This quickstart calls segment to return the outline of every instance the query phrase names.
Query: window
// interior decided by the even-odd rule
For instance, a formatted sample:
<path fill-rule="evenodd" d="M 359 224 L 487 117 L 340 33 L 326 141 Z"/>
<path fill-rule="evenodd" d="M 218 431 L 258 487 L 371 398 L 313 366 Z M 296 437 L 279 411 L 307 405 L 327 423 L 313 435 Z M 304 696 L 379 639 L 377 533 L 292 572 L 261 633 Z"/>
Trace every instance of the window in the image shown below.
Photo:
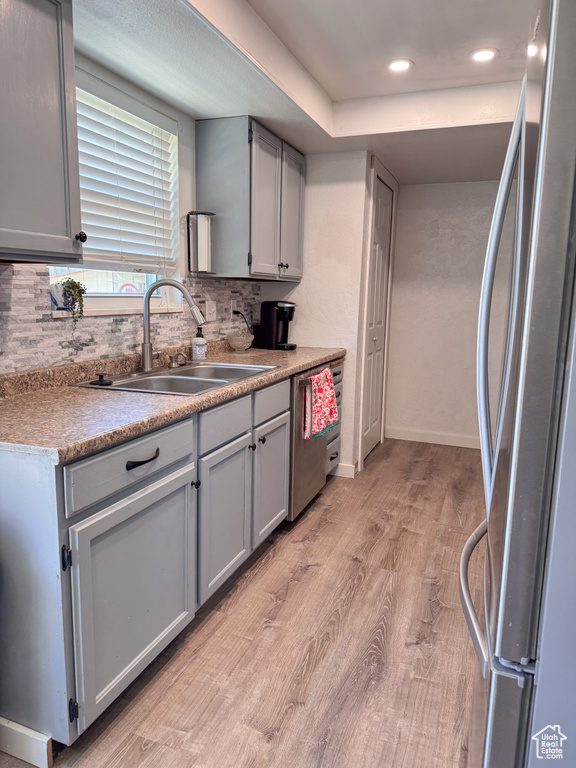
<path fill-rule="evenodd" d="M 141 296 L 158 276 L 177 274 L 180 264 L 178 142 L 178 122 L 82 71 L 77 71 L 77 104 L 82 226 L 89 236 L 83 247 L 84 265 L 50 268 L 50 282 L 55 283 L 68 274 L 85 285 L 87 290 L 87 308 L 104 308 L 141 307 Z M 158 292 L 155 304 L 167 304 L 167 299 Z"/>

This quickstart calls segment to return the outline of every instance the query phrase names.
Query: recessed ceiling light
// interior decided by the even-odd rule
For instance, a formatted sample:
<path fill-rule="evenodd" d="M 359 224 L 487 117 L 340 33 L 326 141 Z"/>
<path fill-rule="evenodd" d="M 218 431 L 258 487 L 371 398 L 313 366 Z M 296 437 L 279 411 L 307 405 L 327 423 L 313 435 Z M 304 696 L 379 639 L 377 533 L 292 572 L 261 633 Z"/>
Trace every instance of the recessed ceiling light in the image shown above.
<path fill-rule="evenodd" d="M 533 57 L 537 54 L 538 50 L 538 48 L 535 44 L 531 43 L 532 44 L 529 44 L 527 49 L 527 53 L 529 57 Z"/>
<path fill-rule="evenodd" d="M 391 71 L 396 72 L 403 72 L 408 70 L 414 66 L 414 62 L 410 60 L 404 59 L 397 59 L 399 60 L 394 60 L 388 63 L 388 67 Z"/>
<path fill-rule="evenodd" d="M 477 62 L 487 62 L 493 60 L 497 56 L 498 52 L 496 49 L 480 49 L 472 52 L 471 55 L 472 59 Z"/>

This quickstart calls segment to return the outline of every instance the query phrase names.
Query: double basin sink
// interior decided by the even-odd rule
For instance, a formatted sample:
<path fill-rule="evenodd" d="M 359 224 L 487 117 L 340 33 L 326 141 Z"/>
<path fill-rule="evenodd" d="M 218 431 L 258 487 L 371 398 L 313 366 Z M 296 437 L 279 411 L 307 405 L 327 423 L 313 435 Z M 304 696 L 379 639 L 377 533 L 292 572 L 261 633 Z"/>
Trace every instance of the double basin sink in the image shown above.
<path fill-rule="evenodd" d="M 200 394 L 213 389 L 224 386 L 228 383 L 253 376 L 275 368 L 277 366 L 248 365 L 225 363 L 203 363 L 199 362 L 187 364 L 173 369 L 164 369 L 157 372 L 147 373 L 139 373 L 108 379 L 102 376 L 102 381 L 83 382 L 79 386 L 127 391 L 136 391 L 153 392 L 162 394 L 191 395 Z"/>

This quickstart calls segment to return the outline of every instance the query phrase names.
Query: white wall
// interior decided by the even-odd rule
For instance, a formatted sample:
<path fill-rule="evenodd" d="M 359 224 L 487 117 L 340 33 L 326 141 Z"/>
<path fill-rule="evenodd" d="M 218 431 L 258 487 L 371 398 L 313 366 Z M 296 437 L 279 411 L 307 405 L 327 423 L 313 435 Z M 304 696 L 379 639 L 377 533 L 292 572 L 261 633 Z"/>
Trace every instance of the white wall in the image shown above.
<path fill-rule="evenodd" d="M 471 182 L 467 183 L 406 186 L 400 187 L 395 260 L 393 274 L 385 433 L 389 437 L 474 447 L 479 446 L 476 405 L 475 360 L 478 306 L 485 250 L 497 188 L 497 182 Z M 503 273 L 496 288 L 494 324 L 500 334 L 505 314 L 503 289 L 505 282 Z"/>
<path fill-rule="evenodd" d="M 355 439 L 355 419 L 358 399 L 357 362 L 359 307 L 363 255 L 366 240 L 369 158 L 366 152 L 348 152 L 307 156 L 304 239 L 304 278 L 298 286 L 262 283 L 262 300 L 288 298 L 297 304 L 294 320 L 290 328 L 290 340 L 301 346 L 345 347 L 347 351 L 343 392 L 342 436 L 340 474 L 353 476 L 358 450 Z"/>

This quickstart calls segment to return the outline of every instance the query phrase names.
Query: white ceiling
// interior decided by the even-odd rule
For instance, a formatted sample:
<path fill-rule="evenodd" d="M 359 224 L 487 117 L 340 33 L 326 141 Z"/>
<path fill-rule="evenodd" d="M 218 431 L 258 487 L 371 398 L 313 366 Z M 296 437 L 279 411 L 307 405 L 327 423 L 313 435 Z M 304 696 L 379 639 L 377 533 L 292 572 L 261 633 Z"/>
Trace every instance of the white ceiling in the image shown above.
<path fill-rule="evenodd" d="M 530 5 L 526 0 L 355 0 L 349 3 L 331 0 L 246 0 L 334 101 L 517 80 L 522 78 L 525 67 Z M 501 54 L 490 63 L 479 64 L 470 59 L 470 52 L 485 47 L 496 48 Z M 414 69 L 397 76 L 387 70 L 386 64 L 394 58 L 408 58 L 415 62 Z"/>
<path fill-rule="evenodd" d="M 509 131 L 508 117 L 477 125 L 451 125 L 439 130 L 379 130 L 334 139 L 277 81 L 265 76 L 259 63 L 236 47 L 192 6 L 191 0 L 74 0 L 75 44 L 81 52 L 197 118 L 251 114 L 306 153 L 365 149 L 376 154 L 402 184 L 495 179 L 499 176 Z M 333 99 L 382 95 L 391 87 L 379 68 L 390 56 L 408 55 L 417 62 L 418 81 L 405 79 L 406 87 L 425 90 L 478 83 L 478 75 L 464 57 L 456 68 L 449 69 L 449 61 L 458 61 L 459 52 L 481 45 L 495 45 L 503 51 L 492 71 L 497 80 L 521 77 L 526 24 L 519 21 L 521 0 L 483 0 L 474 4 L 467 0 L 420 0 L 419 11 L 414 0 L 355 0 L 354 4 L 341 1 L 336 15 L 333 0 L 249 0 L 270 25 L 281 25 L 276 31 L 293 53 Z M 211 0 L 215 5 L 250 9 L 243 0 Z M 483 37 L 473 41 L 465 26 L 482 31 Z M 416 44 L 426 54 L 416 55 Z M 490 26 L 501 31 L 490 33 Z"/>

